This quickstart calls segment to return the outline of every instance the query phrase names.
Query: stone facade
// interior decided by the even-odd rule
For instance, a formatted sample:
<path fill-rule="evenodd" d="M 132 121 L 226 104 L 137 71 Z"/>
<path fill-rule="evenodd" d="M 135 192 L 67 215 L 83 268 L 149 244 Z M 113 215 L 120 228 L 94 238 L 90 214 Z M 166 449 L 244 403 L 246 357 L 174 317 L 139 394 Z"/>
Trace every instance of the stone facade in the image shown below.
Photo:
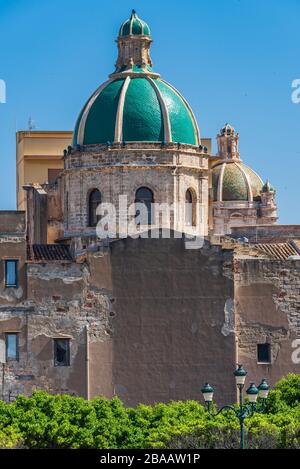
<path fill-rule="evenodd" d="M 249 372 L 249 379 L 258 381 L 265 376 L 273 385 L 284 373 L 299 371 L 299 363 L 293 362 L 294 340 L 300 337 L 300 305 L 299 300 L 300 260 L 274 259 L 256 246 L 225 239 L 222 245 L 206 241 L 201 250 L 187 250 L 184 239 L 175 238 L 167 239 L 123 239 L 102 243 L 93 251 L 87 249 L 69 260 L 26 257 L 24 214 L 21 212 L 11 220 L 16 224 L 9 237 L 2 236 L 2 248 L 10 258 L 9 246 L 18 236 L 21 249 L 13 248 L 14 257 L 20 257 L 19 272 L 21 289 L 2 289 L 0 312 L 0 342 L 5 343 L 7 333 L 18 333 L 19 347 L 18 360 L 7 360 L 2 366 L 1 397 L 9 402 L 19 394 L 31 395 L 34 389 L 43 389 L 53 393 L 68 393 L 86 397 L 119 395 L 127 405 L 181 399 L 199 399 L 200 387 L 207 380 L 216 387 L 216 399 L 219 404 L 236 400 L 232 371 L 237 362 L 242 362 Z M 70 344 L 70 361 L 68 366 L 54 366 L 54 339 L 68 339 Z M 258 363 L 257 344 L 270 344 L 271 358 L 269 363 Z"/>
<path fill-rule="evenodd" d="M 134 204 L 136 190 L 140 187 L 146 186 L 152 190 L 154 197 L 154 202 L 160 204 L 164 203 L 175 207 L 171 214 L 170 224 L 172 229 L 181 231 L 184 224 L 184 208 L 186 190 L 191 189 L 196 195 L 196 202 L 206 207 L 208 206 L 208 156 L 194 147 L 185 145 L 181 148 L 174 144 L 162 146 L 158 144 L 126 144 L 125 148 L 121 146 L 113 146 L 104 148 L 94 147 L 84 148 L 84 152 L 76 150 L 65 156 L 65 169 L 63 173 L 64 189 L 68 203 L 65 207 L 64 226 L 65 236 L 95 235 L 95 229 L 88 226 L 88 201 L 89 195 L 93 189 L 98 189 L 101 193 L 101 202 L 113 204 L 119 217 L 120 196 L 127 197 L 127 207 Z M 207 209 L 203 223 L 204 231 L 203 235 L 207 235 L 208 215 Z"/>
<path fill-rule="evenodd" d="M 0 218 L 0 293 L 0 304 L 5 305 L 13 305 L 17 304 L 25 298 L 27 294 L 26 275 L 26 232 L 25 211 L 2 211 Z M 18 283 L 15 288 L 5 288 L 5 264 L 6 260 L 16 260 L 18 263 Z"/>
<path fill-rule="evenodd" d="M 220 354 L 219 372 L 222 377 L 222 392 L 226 398 L 235 399 L 230 388 L 231 375 L 229 371 L 235 360 L 235 344 L 233 330 L 224 315 L 224 306 L 233 294 L 233 284 L 230 273 L 230 253 L 220 257 L 220 248 L 207 245 L 195 256 L 192 250 L 185 250 L 182 239 L 151 239 L 131 240 L 127 239 L 114 242 L 95 253 L 89 253 L 83 260 L 80 256 L 76 262 L 54 261 L 50 262 L 28 261 L 26 279 L 28 295 L 15 305 L 1 305 L 0 339 L 5 340 L 5 333 L 16 332 L 19 336 L 19 360 L 7 361 L 3 367 L 2 399 L 9 400 L 20 394 L 31 394 L 34 389 L 45 389 L 52 393 L 66 392 L 87 397 L 102 395 L 110 397 L 117 394 L 130 406 L 141 402 L 166 401 L 170 399 L 197 398 L 199 388 L 205 376 L 213 381 L 215 370 L 211 370 L 206 339 L 210 337 Z M 68 338 L 71 342 L 70 366 L 54 367 L 53 342 L 55 338 Z M 224 354 L 228 357 L 226 366 L 221 362 Z M 208 284 L 214 279 L 213 293 Z"/>
<path fill-rule="evenodd" d="M 62 172 L 55 182 L 42 184 L 33 182 L 24 187 L 27 198 L 26 212 L 0 212 L 0 361 L 1 365 L 0 396 L 8 402 L 20 394 L 30 395 L 36 389 L 43 389 L 51 393 L 68 393 L 88 398 L 119 395 L 127 405 L 182 399 L 199 399 L 201 386 L 208 380 L 216 389 L 216 400 L 220 404 L 236 401 L 233 369 L 239 361 L 248 369 L 250 381 L 266 377 L 272 386 L 277 379 L 291 371 L 299 372 L 299 363 L 293 354 L 300 332 L 300 232 L 297 226 L 283 227 L 277 224 L 275 192 L 268 182 L 264 185 L 259 176 L 241 161 L 238 149 L 238 134 L 227 124 L 218 136 L 218 154 L 214 158 L 200 139 L 199 129 L 191 109 L 180 93 L 153 73 L 149 50 L 151 39 L 149 27 L 133 12 L 129 20 L 121 26 L 118 41 L 118 58 L 115 72 L 91 97 L 80 114 L 75 127 L 73 145 L 64 151 Z M 140 226 L 135 238 L 128 236 L 120 217 L 132 222 L 136 214 L 137 190 L 145 188 L 153 203 L 167 205 L 171 211 L 166 224 L 155 210 L 153 223 Z M 116 229 L 103 236 L 97 234 L 98 212 L 107 203 L 116 209 Z M 191 234 L 200 243 L 190 247 Z M 162 237 L 166 227 L 171 229 L 169 238 Z M 120 206 L 120 197 L 125 198 L 125 204 Z M 130 205 L 134 210 L 127 215 Z M 96 190 L 96 199 L 90 200 Z"/>
<path fill-rule="evenodd" d="M 288 261 L 269 259 L 246 259 L 237 257 L 235 268 L 235 286 L 238 351 L 238 358 L 252 375 L 259 373 L 267 378 L 270 382 L 274 383 L 280 379 L 287 369 L 291 372 L 299 373 L 300 362 L 292 358 L 297 346 L 299 351 L 294 354 L 300 359 L 299 341 L 300 333 L 300 260 Z M 257 344 L 266 344 L 270 344 L 270 363 L 257 363 Z"/>

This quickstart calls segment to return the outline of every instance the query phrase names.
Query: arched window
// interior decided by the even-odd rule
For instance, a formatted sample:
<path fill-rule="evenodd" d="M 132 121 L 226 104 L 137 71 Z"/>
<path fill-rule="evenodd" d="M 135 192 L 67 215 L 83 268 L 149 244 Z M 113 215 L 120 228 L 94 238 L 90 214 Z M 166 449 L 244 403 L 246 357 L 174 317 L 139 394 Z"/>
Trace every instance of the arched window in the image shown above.
<path fill-rule="evenodd" d="M 186 226 L 196 226 L 196 198 L 194 193 L 191 189 L 187 189 L 185 196 L 185 222 Z"/>
<path fill-rule="evenodd" d="M 89 196 L 88 204 L 89 218 L 89 226 L 93 227 L 96 226 L 99 219 L 99 217 L 96 213 L 97 208 L 98 206 L 101 202 L 101 194 L 99 190 L 95 189 L 93 190 L 92 190 Z"/>
<path fill-rule="evenodd" d="M 136 191 L 135 198 L 135 203 L 142 203 L 146 206 L 147 210 L 147 219 L 145 220 L 142 219 L 138 221 L 138 224 L 147 225 L 145 224 L 151 225 L 153 221 L 152 204 L 154 202 L 153 193 L 149 188 L 145 187 L 141 187 Z M 136 211 L 136 215 L 139 215 L 139 210 L 137 206 Z"/>
<path fill-rule="evenodd" d="M 238 226 L 242 224 L 243 222 L 243 215 L 241 213 L 235 212 L 230 215 L 229 223 L 231 227 L 236 226 Z"/>

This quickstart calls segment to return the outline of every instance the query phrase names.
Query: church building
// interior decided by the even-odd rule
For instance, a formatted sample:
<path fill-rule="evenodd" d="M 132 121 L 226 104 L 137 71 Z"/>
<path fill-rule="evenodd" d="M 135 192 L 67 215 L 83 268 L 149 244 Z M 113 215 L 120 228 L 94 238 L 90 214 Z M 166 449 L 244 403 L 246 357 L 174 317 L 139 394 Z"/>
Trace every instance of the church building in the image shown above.
<path fill-rule="evenodd" d="M 0 211 L 0 359 L 2 363 L 1 398 L 9 402 L 20 394 L 31 395 L 36 388 L 53 393 L 68 393 L 89 398 L 101 395 L 109 397 L 117 395 L 128 405 L 200 398 L 202 384 L 207 381 L 216 388 L 217 403 L 234 402 L 236 398 L 233 373 L 237 363 L 242 363 L 248 371 L 249 380 L 259 382 L 264 377 L 272 384 L 289 372 L 299 372 L 300 354 L 295 353 L 300 340 L 300 225 L 278 225 L 275 189 L 247 165 L 239 151 L 239 135 L 228 122 L 217 134 L 217 155 L 212 154 L 211 138 L 202 138 L 191 106 L 174 86 L 163 79 L 153 66 L 150 51 L 152 38 L 149 26 L 133 10 L 130 18 L 121 24 L 117 39 L 118 54 L 114 70 L 83 105 L 72 133 L 17 132 L 18 185 L 17 190 L 20 211 Z M 34 154 L 38 145 L 47 158 Z M 60 144 L 69 143 L 59 156 Z M 100 230 L 108 226 L 106 234 Z"/>

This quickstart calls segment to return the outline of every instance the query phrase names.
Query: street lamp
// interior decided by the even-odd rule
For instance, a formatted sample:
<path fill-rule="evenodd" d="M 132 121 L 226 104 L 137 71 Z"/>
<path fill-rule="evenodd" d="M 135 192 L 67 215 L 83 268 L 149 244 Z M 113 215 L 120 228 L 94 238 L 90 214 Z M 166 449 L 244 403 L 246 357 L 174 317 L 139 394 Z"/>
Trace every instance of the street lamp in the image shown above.
<path fill-rule="evenodd" d="M 267 399 L 269 391 L 269 387 L 265 378 L 263 378 L 259 386 L 258 387 L 259 394 L 258 394 L 261 399 L 263 399 L 263 403 Z"/>
<path fill-rule="evenodd" d="M 234 374 L 237 386 L 244 386 L 247 373 L 244 369 L 242 365 L 238 365 L 238 367 L 234 372 Z"/>
<path fill-rule="evenodd" d="M 250 417 L 255 413 L 263 413 L 265 410 L 267 396 L 268 398 L 269 387 L 265 378 L 261 382 L 257 389 L 255 382 L 251 382 L 246 392 L 249 402 L 250 403 L 244 403 L 243 394 L 243 390 L 247 373 L 242 365 L 238 365 L 234 373 L 236 384 L 239 390 L 239 407 L 237 408 L 231 405 L 225 405 L 217 413 L 212 413 L 211 406 L 213 400 L 214 390 L 212 386 L 208 383 L 205 384 L 201 390 L 209 414 L 214 417 L 225 410 L 231 410 L 239 420 L 240 426 L 240 448 L 244 450 L 244 422 L 245 418 Z M 259 407 L 256 406 L 258 396 L 263 404 Z"/>
<path fill-rule="evenodd" d="M 255 404 L 257 400 L 258 394 L 259 392 L 254 382 L 251 382 L 249 387 L 246 391 L 249 401 L 251 404 Z"/>
<path fill-rule="evenodd" d="M 211 404 L 211 403 L 213 400 L 214 389 L 207 383 L 206 383 L 201 390 L 202 393 L 206 404 L 207 404 L 209 410 L 210 410 Z"/>

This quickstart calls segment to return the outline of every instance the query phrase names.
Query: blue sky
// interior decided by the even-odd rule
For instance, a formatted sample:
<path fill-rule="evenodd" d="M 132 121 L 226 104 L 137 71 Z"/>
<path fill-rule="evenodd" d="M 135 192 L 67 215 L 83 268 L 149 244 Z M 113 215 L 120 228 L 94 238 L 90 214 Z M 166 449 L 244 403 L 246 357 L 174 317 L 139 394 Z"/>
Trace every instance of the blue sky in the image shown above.
<path fill-rule="evenodd" d="M 35 120 L 37 130 L 73 130 L 77 115 L 88 97 L 113 69 L 116 57 L 116 38 L 119 26 L 129 15 L 132 8 L 150 25 L 154 42 L 150 51 L 155 69 L 168 81 L 181 91 L 194 110 L 203 137 L 214 137 L 225 122 L 230 122 L 240 133 L 240 150 L 242 159 L 260 174 L 263 179 L 268 177 L 277 190 L 277 198 L 281 223 L 300 223 L 299 199 L 300 141 L 300 104 L 291 103 L 292 81 L 300 77 L 299 34 L 300 0 L 186 0 L 181 2 L 173 0 L 114 0 L 110 2 L 98 0 L 0 0 L 0 79 L 5 80 L 7 88 L 7 104 L 0 104 L 0 155 L 1 161 L 0 184 L 0 209 L 15 209 L 15 130 L 27 129 L 29 115 Z"/>

